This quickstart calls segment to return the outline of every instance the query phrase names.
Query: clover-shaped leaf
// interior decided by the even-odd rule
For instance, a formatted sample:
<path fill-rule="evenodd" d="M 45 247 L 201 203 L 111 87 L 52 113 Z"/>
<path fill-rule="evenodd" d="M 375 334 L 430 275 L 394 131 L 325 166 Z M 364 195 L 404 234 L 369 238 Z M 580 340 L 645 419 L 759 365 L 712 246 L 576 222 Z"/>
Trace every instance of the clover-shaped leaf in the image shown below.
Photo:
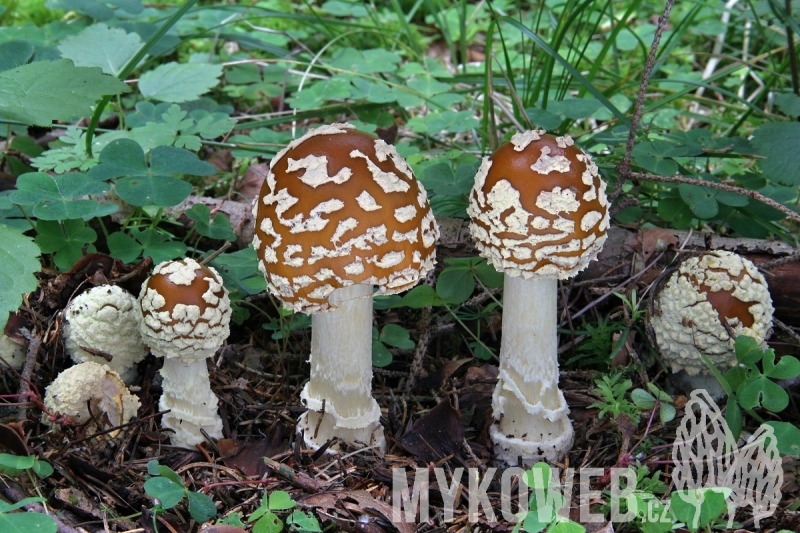
<path fill-rule="evenodd" d="M 788 406 L 789 398 L 785 390 L 764 375 L 759 374 L 748 381 L 741 387 L 737 391 L 737 395 L 740 405 L 745 409 L 753 409 L 760 406 L 772 412 L 779 412 L 784 410 Z"/>
<path fill-rule="evenodd" d="M 20 175 L 17 180 L 17 190 L 12 191 L 9 196 L 12 202 L 25 206 L 33 206 L 32 214 L 42 220 L 88 219 L 97 216 L 103 216 L 118 210 L 117 206 L 110 204 L 103 205 L 88 199 L 74 199 L 85 196 L 105 193 L 109 185 L 95 181 L 85 174 L 77 173 L 70 173 L 53 176 L 39 171 Z"/>
<path fill-rule="evenodd" d="M 91 169 L 90 174 L 94 179 L 103 180 L 117 178 L 115 189 L 118 195 L 129 204 L 137 206 L 151 206 L 166 207 L 176 205 L 185 199 L 191 192 L 192 185 L 176 177 L 183 175 L 207 176 L 217 171 L 213 165 L 202 161 L 192 152 L 171 146 L 158 146 L 150 154 L 149 166 L 141 146 L 131 139 L 118 139 L 104 148 L 99 157 L 100 164 Z"/>
<path fill-rule="evenodd" d="M 67 270 L 87 252 L 95 252 L 93 244 L 97 238 L 96 232 L 80 219 L 59 221 L 39 220 L 36 225 L 36 236 L 35 241 L 43 253 L 54 253 L 54 262 L 59 269 Z"/>
<path fill-rule="evenodd" d="M 212 221 L 210 209 L 205 204 L 195 204 L 190 209 L 185 212 L 186 216 L 195 222 L 194 229 L 201 235 L 208 238 L 218 240 L 226 240 L 233 241 L 236 237 L 231 227 L 229 219 L 224 215 L 219 213 L 215 214 Z"/>

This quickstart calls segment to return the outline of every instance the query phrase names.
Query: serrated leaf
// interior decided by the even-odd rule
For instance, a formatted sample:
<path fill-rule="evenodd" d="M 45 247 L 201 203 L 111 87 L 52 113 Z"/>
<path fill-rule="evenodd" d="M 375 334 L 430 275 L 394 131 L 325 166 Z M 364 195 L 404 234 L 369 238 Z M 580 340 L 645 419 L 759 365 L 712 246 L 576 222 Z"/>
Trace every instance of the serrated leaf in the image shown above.
<path fill-rule="evenodd" d="M 800 116 L 800 96 L 793 93 L 788 92 L 776 95 L 774 100 L 776 105 L 780 108 L 782 112 L 788 116 Z"/>
<path fill-rule="evenodd" d="M 208 495 L 198 492 L 188 491 L 187 496 L 189 503 L 189 513 L 196 522 L 201 524 L 206 522 L 217 515 L 217 510 L 213 501 Z"/>
<path fill-rule="evenodd" d="M 68 58 L 56 61 L 39 61 L 14 68 L 0 73 L 0 114 L 26 124 L 50 126 L 53 120 L 71 121 L 74 117 L 89 115 L 93 106 L 102 96 L 122 94 L 129 91 L 128 86 L 117 79 L 104 73 L 98 68 L 75 67 Z"/>
<path fill-rule="evenodd" d="M 128 33 L 119 28 L 109 28 L 106 24 L 101 23 L 88 26 L 78 34 L 66 37 L 57 47 L 62 56 L 72 60 L 76 66 L 101 68 L 103 72 L 117 77 L 124 67 L 134 56 L 142 46 L 141 38 L 135 33 Z"/>
<path fill-rule="evenodd" d="M 180 63 L 170 62 L 159 66 L 153 70 L 146 72 L 141 76 L 138 86 L 143 96 L 165 102 L 185 102 L 194 100 L 217 85 L 222 72 L 222 66 L 204 63 Z"/>
<path fill-rule="evenodd" d="M 41 267 L 39 262 L 40 250 L 32 240 L 21 232 L 0 223 L 0 264 L 4 265 L 0 272 L 0 332 L 5 326 L 9 313 L 17 310 L 22 302 L 22 296 L 36 289 L 37 285 L 37 280 L 34 275 Z"/>
<path fill-rule="evenodd" d="M 757 154 L 763 157 L 758 164 L 764 175 L 772 181 L 788 186 L 797 187 L 800 183 L 800 168 L 789 154 L 795 154 L 800 153 L 800 122 L 773 122 L 762 125 L 755 130 L 751 142 Z"/>
<path fill-rule="evenodd" d="M 26 41 L 10 41 L 0 45 L 0 72 L 5 71 L 18 66 L 23 65 L 29 61 L 33 56 L 35 49 L 33 45 Z"/>

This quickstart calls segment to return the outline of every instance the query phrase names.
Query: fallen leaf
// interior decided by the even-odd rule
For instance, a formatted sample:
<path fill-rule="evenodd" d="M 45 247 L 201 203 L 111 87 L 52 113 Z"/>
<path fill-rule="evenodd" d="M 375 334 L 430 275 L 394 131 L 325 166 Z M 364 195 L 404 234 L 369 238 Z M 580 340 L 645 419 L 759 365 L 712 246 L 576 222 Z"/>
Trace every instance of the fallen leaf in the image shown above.
<path fill-rule="evenodd" d="M 397 440 L 399 444 L 419 461 L 424 463 L 437 461 L 452 454 L 459 449 L 463 441 L 463 428 L 460 413 L 453 408 L 448 400 L 444 400 L 435 407 L 422 416 L 401 436 Z"/>
<path fill-rule="evenodd" d="M 379 515 L 388 522 L 392 523 L 400 533 L 413 533 L 417 530 L 414 524 L 404 521 L 393 521 L 393 509 L 390 504 L 376 499 L 366 491 L 356 490 L 352 491 L 344 491 L 326 492 L 310 495 L 299 499 L 297 503 L 301 507 L 308 509 L 321 509 L 332 519 L 346 510 L 356 517 L 363 516 L 365 511 L 370 511 Z M 349 516 L 346 520 L 337 520 L 337 525 L 344 527 L 348 525 L 352 527 L 351 531 L 357 531 L 361 533 L 369 533 L 370 528 L 363 522 L 359 523 L 358 528 Z M 347 521 L 351 522 L 348 524 L 342 524 Z"/>

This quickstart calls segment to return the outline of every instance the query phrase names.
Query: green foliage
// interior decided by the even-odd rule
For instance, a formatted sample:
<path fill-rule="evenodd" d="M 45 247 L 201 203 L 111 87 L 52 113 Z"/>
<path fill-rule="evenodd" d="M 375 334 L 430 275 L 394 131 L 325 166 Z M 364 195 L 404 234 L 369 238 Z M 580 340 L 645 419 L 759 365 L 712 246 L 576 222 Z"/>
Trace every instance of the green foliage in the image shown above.
<path fill-rule="evenodd" d="M 539 462 L 526 471 L 522 479 L 529 489 L 530 493 L 527 512 L 518 515 L 518 521 L 511 532 L 518 533 L 521 529 L 528 533 L 537 533 L 541 532 L 554 533 L 585 533 L 585 528 L 579 524 L 560 515 L 559 510 L 565 505 L 566 501 L 553 479 L 551 469 L 547 463 Z"/>
<path fill-rule="evenodd" d="M 118 76 L 127 63 L 131 60 L 142 46 L 141 38 L 135 33 L 128 33 L 120 28 L 110 28 L 105 24 L 101 23 L 88 26 L 78 34 L 66 37 L 59 45 L 58 49 L 64 58 L 71 59 L 77 67 L 97 67 L 107 74 Z M 108 45 L 113 42 L 113 46 Z"/>
<path fill-rule="evenodd" d="M 408 330 L 402 326 L 397 324 L 386 324 L 379 333 L 377 328 L 373 326 L 372 345 L 372 363 L 374 366 L 383 367 L 391 363 L 392 359 L 392 355 L 387 346 L 408 350 L 415 348 L 415 343 L 410 337 Z"/>
<path fill-rule="evenodd" d="M 701 529 L 709 528 L 720 520 L 721 516 L 728 510 L 726 501 L 732 491 L 728 488 L 713 487 L 709 488 L 699 488 L 672 492 L 670 499 L 670 509 L 677 520 L 683 523 L 693 533 Z"/>
<path fill-rule="evenodd" d="M 3 244 L 0 248 L 0 262 L 4 267 L 0 272 L 0 332 L 5 327 L 9 313 L 17 310 L 22 302 L 22 295 L 32 291 L 37 287 L 37 280 L 33 274 L 40 270 L 39 258 L 40 250 L 32 240 L 17 230 L 0 223 L 0 240 Z"/>
<path fill-rule="evenodd" d="M 95 68 L 75 67 L 70 60 L 63 59 L 56 61 L 40 61 L 17 67 L 0 73 L 0 115 L 28 124 L 48 126 L 55 120 L 69 120 L 89 113 L 91 106 L 103 95 L 118 95 L 129 91 L 127 85 Z"/>
<path fill-rule="evenodd" d="M 673 406 L 674 400 L 669 394 L 659 389 L 654 383 L 647 383 L 647 390 L 639 388 L 634 389 L 630 394 L 633 404 L 638 408 L 642 410 L 649 410 L 658 406 L 659 412 L 659 418 L 662 424 L 666 424 L 674 419 L 676 415 L 676 408 Z"/>
<path fill-rule="evenodd" d="M 147 494 L 157 500 L 153 509 L 155 530 L 155 516 L 178 505 L 185 497 L 188 501 L 188 510 L 193 519 L 199 523 L 203 523 L 217 515 L 216 507 L 212 499 L 205 494 L 188 490 L 179 475 L 167 466 L 161 465 L 155 459 L 148 462 L 147 469 L 150 476 L 145 482 L 144 489 Z"/>
<path fill-rule="evenodd" d="M 258 508 L 248 518 L 247 523 L 253 523 L 252 533 L 280 533 L 284 527 L 284 522 L 279 515 L 283 512 L 294 508 L 296 503 L 287 491 L 278 490 L 270 493 L 265 493 Z M 312 515 L 303 511 L 295 510 L 286 517 L 285 521 L 290 531 L 306 533 L 317 533 L 322 531 L 316 518 Z"/>
<path fill-rule="evenodd" d="M 200 63 L 183 64 L 171 62 L 163 64 L 143 74 L 139 81 L 139 89 L 144 97 L 164 102 L 186 102 L 194 100 L 216 86 L 222 73 L 222 66 Z"/>
<path fill-rule="evenodd" d="M 40 172 L 22 174 L 17 180 L 17 189 L 11 192 L 9 196 L 10 200 L 16 204 L 26 207 L 31 207 L 31 214 L 40 220 L 56 221 L 70 219 L 88 219 L 107 215 L 116 211 L 118 207 L 112 204 L 103 205 L 91 199 L 82 199 L 86 196 L 104 194 L 109 188 L 108 184 L 94 180 L 85 174 L 77 173 L 69 173 L 58 176 L 53 176 Z"/>
<path fill-rule="evenodd" d="M 632 421 L 638 422 L 641 412 L 640 408 L 626 398 L 627 395 L 633 385 L 631 380 L 623 377 L 621 373 L 614 373 L 616 374 L 603 376 L 595 381 L 596 387 L 592 389 L 595 393 L 600 395 L 602 399 L 587 406 L 590 408 L 595 408 L 599 409 L 598 417 L 602 418 L 609 415 L 612 420 L 623 414 L 628 416 Z"/>
<path fill-rule="evenodd" d="M 723 375 L 718 371 L 707 357 L 702 357 L 723 388 L 728 396 L 726 415 L 726 421 L 734 438 L 738 438 L 743 427 L 742 410 L 756 416 L 753 410 L 759 408 L 775 413 L 783 411 L 789 405 L 789 395 L 775 380 L 792 379 L 800 376 L 800 361 L 792 356 L 783 356 L 777 361 L 773 348 L 762 349 L 757 341 L 751 337 L 740 335 L 735 340 L 735 354 L 739 364 L 731 368 Z M 786 449 L 788 442 L 779 440 L 779 448 Z"/>
<path fill-rule="evenodd" d="M 54 533 L 58 530 L 57 523 L 50 516 L 35 512 L 11 512 L 33 503 L 42 503 L 47 500 L 40 495 L 39 497 L 28 497 L 14 503 L 9 503 L 0 500 L 0 531 L 11 533 L 27 533 L 31 532 Z M 0 452 L 0 474 L 11 476 L 18 476 L 24 473 L 34 472 L 39 479 L 46 478 L 54 472 L 53 467 L 47 462 L 39 459 L 35 456 L 19 456 Z"/>

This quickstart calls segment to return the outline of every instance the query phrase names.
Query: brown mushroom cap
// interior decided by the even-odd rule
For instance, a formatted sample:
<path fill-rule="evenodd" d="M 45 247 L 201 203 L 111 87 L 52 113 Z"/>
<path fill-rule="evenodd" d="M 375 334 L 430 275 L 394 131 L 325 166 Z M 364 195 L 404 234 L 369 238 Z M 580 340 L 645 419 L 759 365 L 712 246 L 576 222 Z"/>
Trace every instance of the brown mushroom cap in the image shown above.
<path fill-rule="evenodd" d="M 423 187 L 414 177 L 410 168 L 392 146 L 347 124 L 321 126 L 293 142 L 272 160 L 270 171 L 254 204 L 256 225 L 253 243 L 271 292 L 293 310 L 308 313 L 329 309 L 328 296 L 336 289 L 359 283 L 377 285 L 380 293 L 393 294 L 410 288 L 433 267 L 438 230 Z"/>
<path fill-rule="evenodd" d="M 218 273 L 211 267 L 202 266 L 191 258 L 178 261 L 167 261 L 156 266 L 153 273 L 144 284 L 139 298 L 142 314 L 141 333 L 146 343 L 156 355 L 167 357 L 182 357 L 190 361 L 209 357 L 219 348 L 228 336 L 231 311 L 228 294 Z"/>
<path fill-rule="evenodd" d="M 573 276 L 588 265 L 602 249 L 609 223 L 606 187 L 589 155 L 577 147 L 569 136 L 556 137 L 538 129 L 514 135 L 510 141 L 502 145 L 490 157 L 485 158 L 476 176 L 468 210 L 471 219 L 470 230 L 480 252 L 496 269 L 509 275 L 529 278 L 535 275 L 544 277 L 565 279 Z"/>

